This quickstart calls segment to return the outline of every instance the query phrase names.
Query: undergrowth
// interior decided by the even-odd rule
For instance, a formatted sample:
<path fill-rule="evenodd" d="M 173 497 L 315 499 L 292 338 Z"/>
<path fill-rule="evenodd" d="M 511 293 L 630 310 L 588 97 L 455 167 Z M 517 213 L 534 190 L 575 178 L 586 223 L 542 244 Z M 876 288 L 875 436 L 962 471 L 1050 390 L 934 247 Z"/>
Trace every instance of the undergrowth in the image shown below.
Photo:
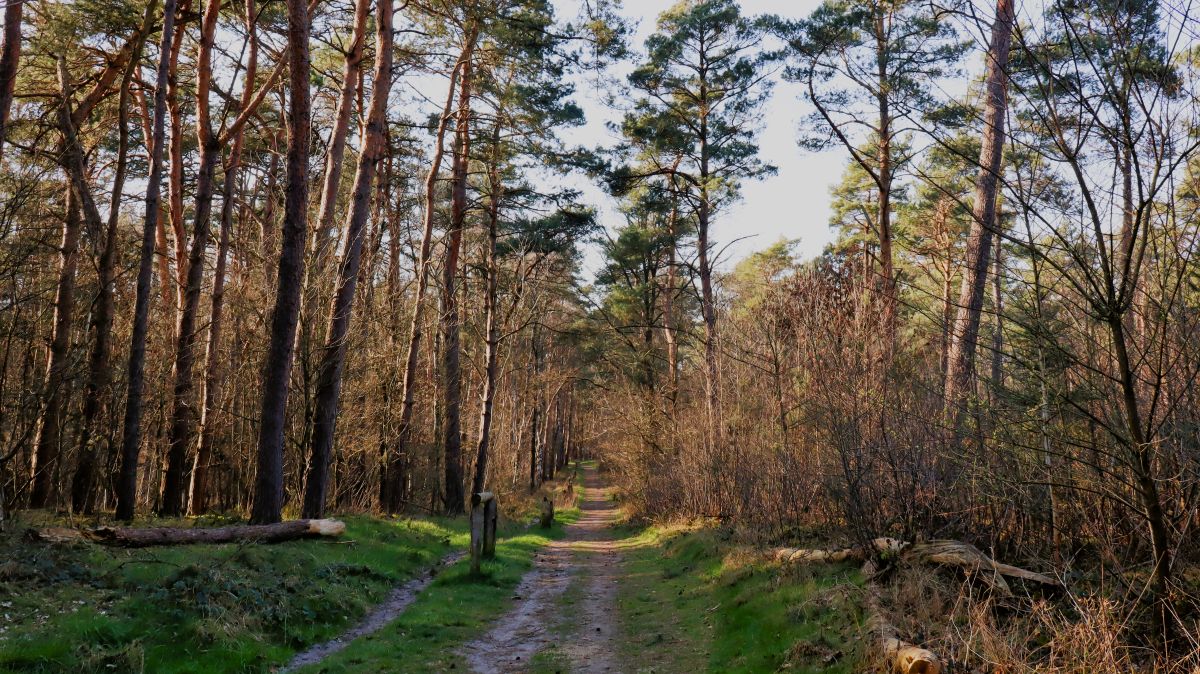
<path fill-rule="evenodd" d="M 730 529 L 711 527 L 656 526 L 632 532 L 627 542 L 625 578 L 617 598 L 625 632 L 625 661 L 638 664 L 638 672 L 821 672 L 847 674 L 859 672 L 863 617 L 860 602 L 861 574 L 850 566 L 780 567 L 738 545 Z"/>

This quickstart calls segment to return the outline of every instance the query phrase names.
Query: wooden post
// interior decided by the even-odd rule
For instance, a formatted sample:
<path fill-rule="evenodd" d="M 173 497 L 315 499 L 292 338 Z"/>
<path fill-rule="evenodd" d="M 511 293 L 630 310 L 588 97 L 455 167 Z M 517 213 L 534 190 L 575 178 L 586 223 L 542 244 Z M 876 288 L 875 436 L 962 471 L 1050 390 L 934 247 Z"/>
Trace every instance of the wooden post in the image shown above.
<path fill-rule="evenodd" d="M 485 524 L 484 528 L 483 555 L 484 559 L 490 559 L 495 558 L 498 518 L 498 501 L 494 498 L 486 502 L 484 510 L 484 516 Z"/>
<path fill-rule="evenodd" d="M 541 508 L 540 524 L 541 528 L 549 528 L 552 526 L 554 519 L 554 505 L 552 500 L 544 496 L 542 501 Z"/>
<path fill-rule="evenodd" d="M 494 557 L 495 545 L 497 510 L 495 496 L 490 492 L 480 492 L 472 495 L 471 500 L 470 525 L 470 546 L 471 568 L 472 574 L 480 574 L 482 559 Z"/>

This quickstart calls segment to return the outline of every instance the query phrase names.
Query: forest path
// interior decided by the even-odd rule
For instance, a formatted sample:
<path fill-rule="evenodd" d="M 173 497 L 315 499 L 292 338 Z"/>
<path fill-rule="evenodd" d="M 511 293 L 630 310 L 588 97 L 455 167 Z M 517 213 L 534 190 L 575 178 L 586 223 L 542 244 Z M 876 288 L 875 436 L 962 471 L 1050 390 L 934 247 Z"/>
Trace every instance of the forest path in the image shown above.
<path fill-rule="evenodd" d="M 514 593 L 519 605 L 498 620 L 493 628 L 479 639 L 466 645 L 463 652 L 471 671 L 481 674 L 505 674 L 532 671 L 535 656 L 552 650 L 569 661 L 570 671 L 585 674 L 619 673 L 617 655 L 616 593 L 621 562 L 621 536 L 612 528 L 618 519 L 618 510 L 611 496 L 611 488 L 604 484 L 594 467 L 585 466 L 579 504 L 582 517 L 567 527 L 564 539 L 551 543 L 535 557 L 535 568 L 526 575 Z"/>

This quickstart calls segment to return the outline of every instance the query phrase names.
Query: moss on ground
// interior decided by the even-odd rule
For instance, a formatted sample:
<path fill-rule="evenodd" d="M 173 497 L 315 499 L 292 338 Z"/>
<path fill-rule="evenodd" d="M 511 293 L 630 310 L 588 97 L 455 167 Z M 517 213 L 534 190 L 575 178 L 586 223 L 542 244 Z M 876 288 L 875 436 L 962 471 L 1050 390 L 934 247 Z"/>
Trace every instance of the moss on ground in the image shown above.
<path fill-rule="evenodd" d="M 276 544 L 202 545 L 126 550 L 92 545 L 58 546 L 24 542 L 14 533 L 0 541 L 0 586 L 0 672 L 29 673 L 72 672 L 260 672 L 286 662 L 297 650 L 337 635 L 357 620 L 395 586 L 467 542 L 465 522 L 445 520 L 393 520 L 356 516 L 345 518 L 348 532 L 337 541 L 309 540 Z"/>
<path fill-rule="evenodd" d="M 863 620 L 857 589 L 863 581 L 858 571 L 848 566 L 782 567 L 740 550 L 727 530 L 714 528 L 653 527 L 629 533 L 623 581 L 618 594 L 618 609 L 625 634 L 622 657 L 640 672 L 670 673 L 725 672 L 790 672 L 844 674 L 860 671 L 859 647 Z"/>

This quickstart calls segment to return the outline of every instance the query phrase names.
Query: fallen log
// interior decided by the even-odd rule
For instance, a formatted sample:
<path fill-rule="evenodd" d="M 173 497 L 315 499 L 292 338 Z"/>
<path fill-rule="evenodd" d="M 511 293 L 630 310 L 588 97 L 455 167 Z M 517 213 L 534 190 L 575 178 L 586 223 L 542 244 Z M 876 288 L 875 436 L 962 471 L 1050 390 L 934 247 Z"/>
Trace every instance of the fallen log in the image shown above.
<path fill-rule="evenodd" d="M 838 563 L 847 561 L 862 562 L 866 561 L 873 553 L 900 554 L 909 544 L 892 538 L 880 537 L 872 541 L 870 550 L 863 547 L 855 547 L 833 550 L 797 548 L 779 548 L 772 553 L 773 560 L 784 563 Z"/>
<path fill-rule="evenodd" d="M 831 550 L 796 548 L 777 548 L 770 555 L 775 561 L 783 563 L 837 563 L 846 561 L 863 562 L 867 565 L 864 572 L 868 577 L 874 575 L 875 566 L 872 562 L 873 553 L 894 554 L 902 561 L 913 563 L 925 563 L 956 567 L 975 577 L 1001 595 L 1012 596 L 1011 588 L 1004 577 L 1016 578 L 1050 587 L 1059 587 L 1059 583 L 1051 577 L 1014 566 L 998 562 L 969 543 L 951 540 L 935 540 L 911 544 L 890 538 L 883 537 L 872 540 L 871 549 L 857 547 Z"/>
<path fill-rule="evenodd" d="M 100 527 L 89 529 L 79 529 L 55 527 L 28 531 L 28 538 L 51 543 L 91 542 L 124 547 L 145 547 L 167 545 L 212 544 L 235 542 L 253 542 L 272 543 L 305 538 L 341 536 L 345 530 L 345 523 L 330 519 L 313 520 L 299 520 L 263 525 L 243 525 L 207 528 L 203 527 L 188 528 L 166 527 L 139 528 L 135 527 Z"/>
<path fill-rule="evenodd" d="M 1059 587 L 1059 583 L 1051 577 L 1010 565 L 997 562 L 971 544 L 952 540 L 935 540 L 915 544 L 904 550 L 903 559 L 957 567 L 980 580 L 1003 596 L 1011 596 L 1012 592 L 1004 577 L 1016 578 L 1055 588 Z"/>

